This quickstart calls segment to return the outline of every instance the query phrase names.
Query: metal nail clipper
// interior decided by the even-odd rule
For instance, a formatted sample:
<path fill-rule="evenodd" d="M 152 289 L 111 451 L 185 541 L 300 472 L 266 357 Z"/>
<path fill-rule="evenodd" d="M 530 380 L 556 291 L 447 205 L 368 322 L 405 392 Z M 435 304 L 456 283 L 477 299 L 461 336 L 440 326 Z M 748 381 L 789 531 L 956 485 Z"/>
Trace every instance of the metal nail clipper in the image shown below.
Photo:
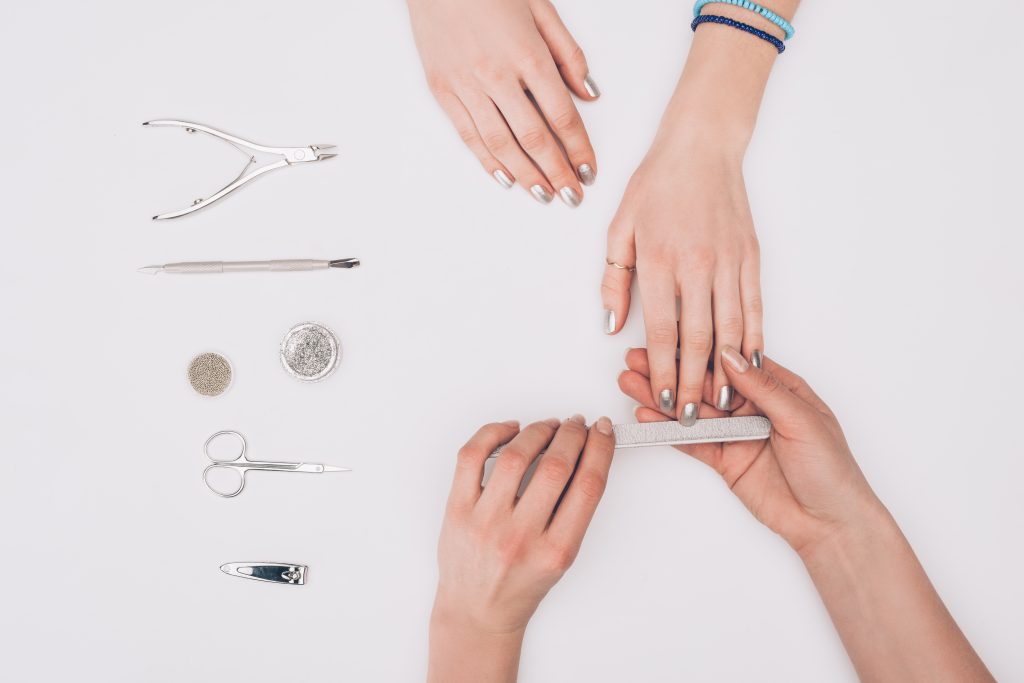
<path fill-rule="evenodd" d="M 220 570 L 229 575 L 261 581 L 291 585 L 304 585 L 308 567 L 304 565 L 286 563 L 264 562 L 235 562 L 222 564 Z"/>
<path fill-rule="evenodd" d="M 194 200 L 190 206 L 184 209 L 152 216 L 154 220 L 172 219 L 190 214 L 212 204 L 258 177 L 273 170 L 299 163 L 321 161 L 337 156 L 335 153 L 326 153 L 322 150 L 334 149 L 335 145 L 311 145 L 303 147 L 272 147 L 257 144 L 201 124 L 177 120 L 153 120 L 142 123 L 146 126 L 172 126 L 184 128 L 187 133 L 201 132 L 225 141 L 247 156 L 248 160 L 238 176 L 223 188 L 207 197 Z M 256 154 L 271 155 L 279 157 L 276 161 L 259 166 L 257 162 Z"/>

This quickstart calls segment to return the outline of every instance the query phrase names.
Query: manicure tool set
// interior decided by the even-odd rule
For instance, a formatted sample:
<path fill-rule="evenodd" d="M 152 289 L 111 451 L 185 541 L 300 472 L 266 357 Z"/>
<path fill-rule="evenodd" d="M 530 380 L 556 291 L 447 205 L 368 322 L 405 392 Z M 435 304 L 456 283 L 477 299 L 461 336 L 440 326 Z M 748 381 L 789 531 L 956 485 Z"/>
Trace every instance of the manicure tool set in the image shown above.
<path fill-rule="evenodd" d="M 237 178 L 209 196 L 196 199 L 186 208 L 154 215 L 153 220 L 165 220 L 183 217 L 204 209 L 270 171 L 289 166 L 334 158 L 333 145 L 311 145 L 303 147 L 273 147 L 258 144 L 202 124 L 178 120 L 163 119 L 144 122 L 147 127 L 178 127 L 189 133 L 203 133 L 228 143 L 248 158 Z M 248 473 L 252 471 L 313 473 L 350 472 L 347 468 L 317 463 L 250 460 L 247 456 L 247 442 L 239 431 L 225 430 L 211 435 L 203 445 L 203 453 L 210 462 L 202 472 L 204 484 L 215 494 L 223 498 L 234 498 L 245 488 Z M 341 357 L 341 346 L 335 334 L 321 323 L 305 322 L 294 326 L 286 333 L 279 346 L 279 357 L 283 368 L 292 377 L 303 382 L 315 382 L 324 379 L 334 371 Z M 256 261 L 187 261 L 141 267 L 140 272 L 155 274 L 217 274 L 247 272 L 293 272 L 357 268 L 362 264 L 358 258 L 338 259 L 287 259 Z M 195 356 L 189 363 L 186 379 L 199 395 L 214 397 L 223 394 L 231 385 L 234 374 L 233 366 L 222 354 L 208 351 Z M 234 562 L 221 565 L 221 570 L 229 575 L 265 582 L 304 586 L 308 568 L 302 564 L 267 562 Z M 271 157 L 265 164 L 258 157 Z"/>

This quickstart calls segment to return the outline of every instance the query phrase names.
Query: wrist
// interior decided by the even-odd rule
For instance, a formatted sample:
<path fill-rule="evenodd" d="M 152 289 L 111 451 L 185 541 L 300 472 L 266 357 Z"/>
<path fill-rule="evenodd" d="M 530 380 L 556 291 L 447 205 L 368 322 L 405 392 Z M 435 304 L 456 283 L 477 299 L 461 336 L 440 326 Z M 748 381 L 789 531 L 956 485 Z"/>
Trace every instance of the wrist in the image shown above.
<path fill-rule="evenodd" d="M 483 627 L 463 611 L 451 608 L 437 601 L 431 616 L 429 642 L 430 651 L 428 681 L 448 683 L 474 683 L 485 680 L 499 682 L 516 680 L 525 627 L 509 631 L 493 630 Z"/>
<path fill-rule="evenodd" d="M 845 522 L 835 524 L 812 539 L 794 547 L 804 564 L 812 574 L 819 568 L 847 565 L 869 556 L 881 545 L 888 545 L 905 543 L 902 533 L 891 514 L 876 497 L 861 504 L 858 513 Z"/>

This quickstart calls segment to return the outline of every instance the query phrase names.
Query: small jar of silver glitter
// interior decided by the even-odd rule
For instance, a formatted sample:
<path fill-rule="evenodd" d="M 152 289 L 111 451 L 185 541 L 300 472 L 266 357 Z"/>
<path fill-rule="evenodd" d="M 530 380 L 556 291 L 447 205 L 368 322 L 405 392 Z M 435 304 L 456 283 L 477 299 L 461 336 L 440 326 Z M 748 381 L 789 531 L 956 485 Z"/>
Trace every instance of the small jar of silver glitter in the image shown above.
<path fill-rule="evenodd" d="M 341 355 L 341 347 L 334 333 L 325 326 L 314 322 L 305 322 L 295 326 L 288 331 L 280 344 L 280 359 L 285 370 L 295 378 L 305 382 L 314 382 L 323 379 L 332 373 L 336 367 Z"/>

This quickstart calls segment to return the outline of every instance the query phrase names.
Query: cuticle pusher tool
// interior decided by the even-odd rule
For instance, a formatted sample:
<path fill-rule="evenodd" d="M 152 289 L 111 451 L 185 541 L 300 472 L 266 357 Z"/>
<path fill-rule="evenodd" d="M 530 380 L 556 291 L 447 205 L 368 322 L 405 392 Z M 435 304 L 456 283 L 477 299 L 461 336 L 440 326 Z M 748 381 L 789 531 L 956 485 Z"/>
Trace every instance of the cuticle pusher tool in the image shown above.
<path fill-rule="evenodd" d="M 612 426 L 617 448 L 633 448 L 663 445 L 682 445 L 707 443 L 763 440 L 769 438 L 772 426 L 768 418 L 761 416 L 734 417 L 698 419 L 692 427 L 685 427 L 675 420 L 668 420 L 659 422 L 618 424 Z M 497 457 L 504 448 L 502 444 L 488 457 Z"/>
<path fill-rule="evenodd" d="M 147 266 L 138 269 L 139 272 L 156 274 L 161 272 L 172 274 L 213 274 L 237 272 L 292 272 L 331 269 L 349 269 L 358 267 L 362 264 L 358 258 L 348 258 L 331 260 L 301 259 L 254 261 L 221 261 L 199 262 L 180 262 Z"/>
<path fill-rule="evenodd" d="M 312 145 L 301 147 L 275 147 L 260 145 L 205 125 L 179 120 L 150 120 L 141 125 L 154 127 L 169 126 L 184 128 L 187 133 L 201 132 L 223 140 L 248 157 L 246 164 L 236 178 L 218 191 L 207 197 L 194 200 L 190 206 L 184 209 L 164 213 L 153 216 L 154 220 L 172 219 L 190 214 L 208 206 L 267 172 L 295 164 L 325 160 L 335 157 L 337 153 L 327 153 L 322 150 L 334 149 L 335 145 Z M 278 160 L 261 166 L 257 166 L 256 153 L 277 156 Z M 256 167 L 249 171 L 250 166 Z"/>

